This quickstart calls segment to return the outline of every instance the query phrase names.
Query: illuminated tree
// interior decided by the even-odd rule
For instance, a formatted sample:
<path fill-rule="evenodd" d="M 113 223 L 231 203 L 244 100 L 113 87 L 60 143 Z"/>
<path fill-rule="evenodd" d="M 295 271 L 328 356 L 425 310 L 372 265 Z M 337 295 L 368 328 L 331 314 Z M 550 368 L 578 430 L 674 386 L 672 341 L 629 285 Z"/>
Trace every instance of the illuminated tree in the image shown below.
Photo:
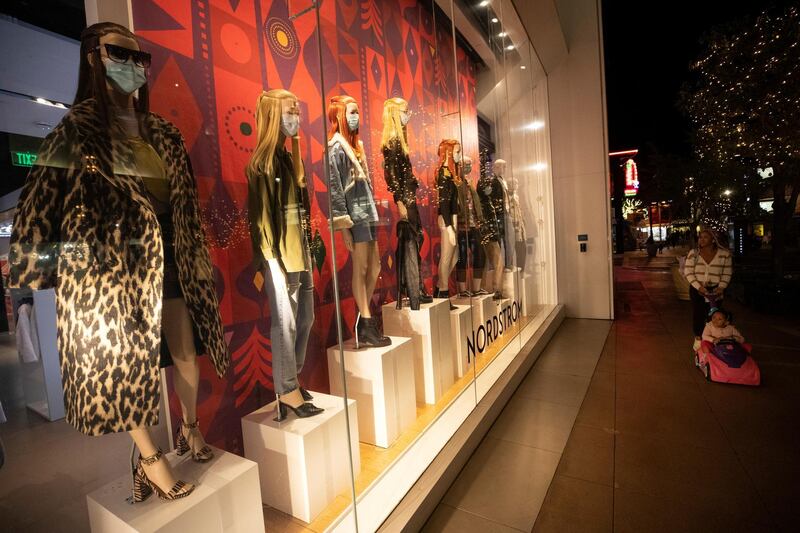
<path fill-rule="evenodd" d="M 759 168 L 773 167 L 775 175 L 769 179 L 774 196 L 773 242 L 775 274 L 782 277 L 784 246 L 800 189 L 800 11 L 794 6 L 780 12 L 766 10 L 754 20 L 746 20 L 710 36 L 704 54 L 692 67 L 694 80 L 685 87 L 681 104 L 688 115 L 694 128 L 694 145 L 699 162 L 727 170 L 740 169 L 730 174 L 731 184 L 756 195 L 761 187 L 761 179 L 755 171 Z M 716 191 L 706 191 L 712 198 Z"/>

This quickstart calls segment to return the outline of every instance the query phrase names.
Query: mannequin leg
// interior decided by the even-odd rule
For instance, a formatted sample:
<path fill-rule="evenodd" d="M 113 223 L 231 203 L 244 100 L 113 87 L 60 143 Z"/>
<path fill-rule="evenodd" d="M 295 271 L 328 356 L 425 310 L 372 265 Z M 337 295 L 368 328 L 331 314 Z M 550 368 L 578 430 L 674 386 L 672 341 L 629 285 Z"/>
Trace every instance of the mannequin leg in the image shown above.
<path fill-rule="evenodd" d="M 267 265 L 265 269 L 265 288 L 270 309 L 271 323 L 270 336 L 272 344 L 272 365 L 274 390 L 283 403 L 296 407 L 304 403 L 300 392 L 296 373 L 297 369 L 296 354 L 297 325 L 296 320 L 298 309 L 297 299 L 300 288 L 299 273 L 284 273 Z"/>
<path fill-rule="evenodd" d="M 505 269 L 504 260 L 504 253 L 498 253 L 496 257 L 496 261 L 494 271 L 494 288 L 495 292 L 502 292 L 503 284 L 503 274 Z"/>
<path fill-rule="evenodd" d="M 479 230 L 472 228 L 469 233 L 471 253 L 472 251 L 473 292 L 477 292 L 480 290 L 481 286 L 483 271 L 486 261 L 486 255 L 484 247 L 481 241 Z"/>
<path fill-rule="evenodd" d="M 367 249 L 368 253 L 366 281 L 365 287 L 366 291 L 367 305 L 368 305 L 374 293 L 380 273 L 381 268 L 378 241 L 376 240 L 365 243 L 368 245 Z"/>
<path fill-rule="evenodd" d="M 457 236 L 458 252 L 458 260 L 456 266 L 456 277 L 459 293 L 463 293 L 467 291 L 467 282 L 468 256 L 469 240 L 467 231 L 459 231 Z"/>
<path fill-rule="evenodd" d="M 352 274 L 352 293 L 360 314 L 365 318 L 371 318 L 369 306 L 369 296 L 367 292 L 368 275 L 370 268 L 369 264 L 370 258 L 370 248 L 371 242 L 356 242 L 351 256 L 353 269 Z"/>
<path fill-rule="evenodd" d="M 151 465 L 143 465 L 144 471 L 148 478 L 166 492 L 170 490 L 176 483 L 176 479 L 166 459 L 163 459 Z M 159 450 L 153 442 L 148 428 L 138 428 L 128 432 L 143 457 L 153 456 Z"/>
<path fill-rule="evenodd" d="M 527 253 L 526 244 L 524 241 L 515 241 L 516 255 L 516 266 L 520 268 L 523 272 L 525 268 L 526 258 L 526 251 Z"/>
<path fill-rule="evenodd" d="M 449 287 L 449 277 L 455 267 L 457 260 L 456 247 L 450 243 L 448 235 L 447 228 L 440 219 L 441 248 L 441 252 L 439 264 L 439 274 L 437 284 L 439 291 L 447 291 Z"/>
<path fill-rule="evenodd" d="M 503 268 L 501 259 L 502 251 L 498 242 L 493 241 L 486 245 L 487 259 L 483 273 L 483 287 L 486 291 L 492 293 L 499 289 L 497 289 L 496 281 L 498 277 L 497 273 L 499 272 L 501 278 Z M 494 270 L 494 271 L 490 276 L 490 270 Z"/>
<path fill-rule="evenodd" d="M 296 332 L 295 351 L 296 373 L 298 377 L 303 368 L 306 355 L 307 345 L 314 321 L 314 297 L 313 276 L 309 271 L 299 272 L 299 280 L 300 284 L 298 292 L 296 319 Z"/>
<path fill-rule="evenodd" d="M 171 298 L 163 300 L 162 321 L 162 330 L 175 366 L 175 371 L 173 375 L 173 383 L 180 402 L 184 424 L 194 423 L 197 419 L 196 407 L 199 384 L 199 368 L 195 346 L 191 319 L 185 301 L 181 298 Z M 198 453 L 206 444 L 199 428 L 191 430 L 178 429 L 184 433 L 192 450 Z"/>

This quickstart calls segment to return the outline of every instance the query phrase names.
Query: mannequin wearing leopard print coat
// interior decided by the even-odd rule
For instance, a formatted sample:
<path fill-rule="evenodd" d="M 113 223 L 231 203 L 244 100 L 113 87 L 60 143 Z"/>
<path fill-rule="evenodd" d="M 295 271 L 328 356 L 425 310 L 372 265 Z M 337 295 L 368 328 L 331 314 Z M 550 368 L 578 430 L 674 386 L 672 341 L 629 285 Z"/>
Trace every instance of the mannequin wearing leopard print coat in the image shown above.
<path fill-rule="evenodd" d="M 127 431 L 157 424 L 160 392 L 159 368 L 164 254 L 160 227 L 140 177 L 114 173 L 115 168 L 135 160 L 129 144 L 112 138 L 97 114 L 94 99 L 75 105 L 42 144 L 39 155 L 20 196 L 11 239 L 10 260 L 10 284 L 11 288 L 56 289 L 58 339 L 67 421 L 88 436 Z M 178 278 L 198 344 L 198 353 L 208 353 L 218 375 L 223 376 L 229 364 L 229 353 L 224 340 L 212 267 L 202 228 L 195 181 L 182 137 L 174 125 L 151 112 L 142 119 L 149 142 L 162 159 L 169 183 Z"/>

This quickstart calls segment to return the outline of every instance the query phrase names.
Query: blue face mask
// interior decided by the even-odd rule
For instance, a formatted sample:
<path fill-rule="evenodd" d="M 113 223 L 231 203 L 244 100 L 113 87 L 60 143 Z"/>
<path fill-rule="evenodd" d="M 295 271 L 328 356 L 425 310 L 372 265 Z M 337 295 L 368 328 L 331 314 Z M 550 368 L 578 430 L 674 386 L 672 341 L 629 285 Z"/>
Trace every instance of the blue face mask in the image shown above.
<path fill-rule="evenodd" d="M 359 118 L 360 118 L 359 114 L 355 113 L 356 114 L 347 114 L 347 123 L 349 128 L 351 132 L 355 132 L 359 127 Z"/>
<path fill-rule="evenodd" d="M 106 75 L 120 91 L 127 95 L 131 94 L 142 86 L 146 81 L 145 69 L 132 63 L 118 63 L 106 58 L 102 59 L 106 71 Z"/>

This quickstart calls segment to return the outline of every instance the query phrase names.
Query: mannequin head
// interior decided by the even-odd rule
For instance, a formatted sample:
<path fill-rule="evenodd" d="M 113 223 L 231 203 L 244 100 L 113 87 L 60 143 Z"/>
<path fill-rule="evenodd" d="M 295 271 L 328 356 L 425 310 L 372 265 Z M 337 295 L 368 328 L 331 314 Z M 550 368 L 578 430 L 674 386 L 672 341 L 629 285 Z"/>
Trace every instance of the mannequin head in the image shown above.
<path fill-rule="evenodd" d="M 146 81 L 134 94 L 126 94 L 117 86 L 108 79 L 103 58 L 108 59 L 108 53 L 104 45 L 109 44 L 132 50 L 141 50 L 134 34 L 121 25 L 109 22 L 101 22 L 88 27 L 82 32 L 81 37 L 78 88 L 73 104 L 78 104 L 89 99 L 94 99 L 97 103 L 98 114 L 107 122 L 109 106 L 114 105 L 133 105 L 139 113 L 145 113 L 149 111 L 149 93 Z M 128 62 L 134 61 L 130 58 Z"/>
<path fill-rule="evenodd" d="M 363 156 L 360 145 L 358 127 L 354 131 L 349 124 L 352 123 L 353 117 L 359 114 L 358 104 L 354 98 L 344 95 L 331 97 L 327 112 L 330 124 L 329 139 L 333 137 L 335 133 L 340 133 L 347 141 L 359 157 Z"/>
<path fill-rule="evenodd" d="M 493 174 L 500 176 L 505 176 L 506 170 L 506 161 L 502 159 L 496 159 L 493 165 Z"/>
<path fill-rule="evenodd" d="M 440 163 L 439 167 L 446 166 L 449 170 L 453 178 L 457 182 L 461 180 L 460 172 L 461 166 L 460 162 L 461 160 L 462 148 L 460 142 L 454 139 L 445 139 L 439 144 L 438 153 Z"/>
<path fill-rule="evenodd" d="M 386 100 L 384 103 L 383 114 L 383 122 L 382 147 L 386 147 L 391 140 L 398 139 L 405 154 L 409 152 L 408 148 L 406 125 L 402 122 L 408 119 L 409 115 L 408 104 L 403 98 L 395 97 Z"/>
<path fill-rule="evenodd" d="M 274 89 L 260 93 L 256 108 L 256 123 L 257 141 L 255 149 L 248 165 L 248 170 L 250 174 L 262 173 L 272 175 L 274 155 L 279 146 L 282 146 L 286 138 L 281 129 L 282 119 L 284 115 L 288 117 L 299 116 L 300 111 L 297 97 L 292 93 L 283 89 Z"/>
<path fill-rule="evenodd" d="M 469 176 L 472 171 L 472 158 L 468 156 L 464 156 L 463 159 L 463 173 L 464 179 L 468 179 Z"/>

